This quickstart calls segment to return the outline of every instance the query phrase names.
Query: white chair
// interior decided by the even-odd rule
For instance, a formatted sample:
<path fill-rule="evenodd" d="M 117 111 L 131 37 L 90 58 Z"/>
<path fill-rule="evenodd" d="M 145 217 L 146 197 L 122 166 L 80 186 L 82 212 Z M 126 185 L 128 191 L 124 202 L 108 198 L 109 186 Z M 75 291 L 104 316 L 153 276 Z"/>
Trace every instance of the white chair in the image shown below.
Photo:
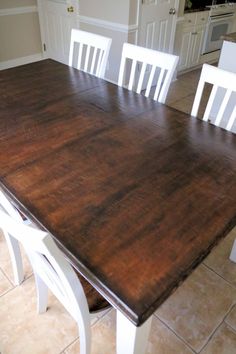
<path fill-rule="evenodd" d="M 91 346 L 90 310 L 97 311 L 106 309 L 109 305 L 103 297 L 86 281 L 81 278 L 80 280 L 75 272 L 55 243 L 50 235 L 43 231 L 24 224 L 12 208 L 9 209 L 9 205 L 3 201 L 5 197 L 2 193 L 1 202 L 2 207 L 0 210 L 0 226 L 4 231 L 17 244 L 22 243 L 30 260 L 34 273 L 37 292 L 37 305 L 39 314 L 45 312 L 47 308 L 47 292 L 49 288 L 75 320 L 78 324 L 80 339 L 80 354 L 89 354 Z"/>
<path fill-rule="evenodd" d="M 154 96 L 154 100 L 157 100 L 162 103 L 165 103 L 166 98 L 169 88 L 171 82 L 176 69 L 179 57 L 174 55 L 142 47 L 127 43 L 124 43 L 122 53 L 118 82 L 118 86 L 123 86 L 124 77 L 127 77 L 125 69 L 128 62 L 132 63 L 129 77 L 128 90 L 134 90 L 139 94 L 145 85 L 146 87 L 145 95 L 147 97 L 150 95 L 151 87 L 156 85 Z M 146 77 L 149 72 L 149 77 L 146 86 L 145 83 Z"/>
<path fill-rule="evenodd" d="M 229 116 L 225 115 L 226 110 L 230 99 L 233 93 L 236 93 L 236 74 L 204 63 L 202 70 L 195 97 L 192 109 L 191 115 L 195 117 L 197 116 L 203 92 L 205 83 L 208 83 L 213 85 L 211 93 L 204 113 L 203 120 L 206 121 L 211 120 L 211 124 L 212 123 L 217 126 L 221 126 L 222 121 L 227 118 L 226 123 L 224 121 L 225 129 L 231 131 L 236 121 L 236 100 L 233 101 L 233 105 Z M 220 88 L 224 88 L 223 96 L 220 103 L 216 117 L 211 118 L 211 112 L 215 102 L 217 92 Z M 230 260 L 236 263 L 236 240 L 235 240 L 230 256 Z"/>
<path fill-rule="evenodd" d="M 204 63 L 202 70 L 196 93 L 191 113 L 192 116 L 196 117 L 198 113 L 199 108 L 204 88 L 206 82 L 213 85 L 211 93 L 204 113 L 203 120 L 206 121 L 210 120 L 214 125 L 223 127 L 228 130 L 232 131 L 234 124 L 236 120 L 236 102 L 235 97 L 236 89 L 236 74 Z M 220 101 L 219 106 L 216 113 L 216 116 L 211 116 L 214 106 L 217 102 L 216 98 L 219 93 L 219 90 L 223 91 L 223 96 Z M 231 106 L 230 112 L 226 112 L 229 107 L 229 101 Z"/>
<path fill-rule="evenodd" d="M 19 244 L 17 240 L 6 232 L 7 231 L 3 230 L 10 256 L 13 270 L 14 280 L 15 285 L 20 285 L 22 282 L 24 278 L 22 259 Z M 0 191 L 0 204 L 1 208 L 5 210 L 16 220 L 20 223 L 23 223 L 23 220 L 18 211 L 12 205 L 5 196 L 1 190 Z"/>
<path fill-rule="evenodd" d="M 95 34 L 75 29 L 72 29 L 71 33 L 71 37 L 69 57 L 69 66 L 73 66 L 73 59 L 75 52 L 75 44 L 78 43 L 78 57 L 76 67 L 77 69 L 82 70 L 96 76 L 100 78 L 104 78 L 105 71 L 109 53 L 112 40 L 109 38 Z"/>

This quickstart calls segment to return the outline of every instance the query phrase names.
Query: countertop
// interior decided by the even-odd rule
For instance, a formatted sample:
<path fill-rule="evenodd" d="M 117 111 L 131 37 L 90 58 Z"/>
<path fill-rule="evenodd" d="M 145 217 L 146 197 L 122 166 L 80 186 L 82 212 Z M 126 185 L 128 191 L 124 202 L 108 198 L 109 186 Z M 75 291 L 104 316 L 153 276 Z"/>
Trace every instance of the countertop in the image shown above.
<path fill-rule="evenodd" d="M 184 15 L 186 13 L 198 12 L 203 11 L 209 11 L 210 9 L 206 7 L 200 7 L 196 8 L 186 9 L 184 11 Z"/>
<path fill-rule="evenodd" d="M 221 39 L 232 42 L 235 42 L 236 44 L 236 32 L 231 33 L 227 34 L 221 36 Z"/>

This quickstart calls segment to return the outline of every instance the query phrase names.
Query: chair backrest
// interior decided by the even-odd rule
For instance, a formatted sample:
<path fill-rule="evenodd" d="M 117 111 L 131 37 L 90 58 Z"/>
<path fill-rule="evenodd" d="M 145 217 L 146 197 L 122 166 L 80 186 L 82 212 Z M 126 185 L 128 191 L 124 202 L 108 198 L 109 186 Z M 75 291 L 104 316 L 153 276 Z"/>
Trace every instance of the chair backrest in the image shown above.
<path fill-rule="evenodd" d="M 88 304 L 81 284 L 77 276 L 70 265 L 49 234 L 41 230 L 26 225 L 19 220 L 18 215 L 7 207 L 1 203 L 2 208 L 0 210 L 0 227 L 18 242 L 19 241 L 24 247 L 32 265 L 35 276 L 39 277 L 48 288 L 50 289 L 71 315 L 78 323 L 82 340 L 82 347 L 87 349 L 83 353 L 89 353 L 90 341 L 90 318 Z M 6 197 L 2 195 L 1 202 Z"/>
<path fill-rule="evenodd" d="M 21 253 L 18 241 L 10 235 L 4 230 L 3 231 L 6 240 L 12 264 L 15 285 L 17 285 L 21 284 L 24 278 L 23 267 Z M 10 215 L 16 220 L 20 223 L 24 223 L 22 218 L 18 212 L 11 203 L 10 203 L 1 190 L 0 191 L 0 208 L 6 210 L 9 215 Z"/>
<path fill-rule="evenodd" d="M 214 66 L 204 64 L 202 70 L 196 93 L 191 113 L 192 116 L 197 116 L 205 84 L 208 83 L 213 85 L 209 99 L 204 113 L 203 120 L 207 121 L 213 117 L 210 116 L 213 108 L 216 103 L 217 98 L 220 89 L 223 89 L 223 98 L 220 94 L 220 104 L 217 110 L 216 115 L 212 121 L 212 123 L 220 127 L 223 120 L 227 119 L 225 125 L 225 129 L 232 130 L 233 126 L 236 121 L 236 73 L 229 72 Z M 226 114 L 226 111 L 229 106 L 229 102 L 231 102 L 230 114 Z"/>
<path fill-rule="evenodd" d="M 69 57 L 69 66 L 73 66 L 73 59 L 75 52 L 75 44 L 78 43 L 78 57 L 76 67 L 77 69 L 85 71 L 98 77 L 103 78 L 104 76 L 109 53 L 112 40 L 109 38 L 99 35 L 75 29 L 72 29 L 71 33 L 71 37 Z"/>
<path fill-rule="evenodd" d="M 178 63 L 179 57 L 174 55 L 142 47 L 127 43 L 124 43 L 123 48 L 119 74 L 118 85 L 123 86 L 126 65 L 128 61 L 132 64 L 129 77 L 128 90 L 134 90 L 138 93 L 140 93 L 143 87 L 145 78 L 149 69 L 149 76 L 146 87 L 145 96 L 148 97 L 152 86 L 156 86 L 153 99 L 163 103 L 165 102 L 169 87 Z M 133 88 L 136 84 L 136 89 Z"/>

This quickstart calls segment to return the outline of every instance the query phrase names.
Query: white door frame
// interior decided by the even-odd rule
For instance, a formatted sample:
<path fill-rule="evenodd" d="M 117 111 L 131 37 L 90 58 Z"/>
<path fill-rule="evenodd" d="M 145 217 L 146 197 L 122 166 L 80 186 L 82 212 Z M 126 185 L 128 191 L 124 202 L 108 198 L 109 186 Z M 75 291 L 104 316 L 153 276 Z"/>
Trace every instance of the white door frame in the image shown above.
<path fill-rule="evenodd" d="M 45 28 L 44 23 L 43 6 L 42 1 L 44 0 L 37 0 L 38 14 L 39 18 L 40 30 L 41 38 L 41 42 L 42 48 L 43 58 L 46 59 L 48 58 L 46 47 L 45 45 L 46 41 Z"/>

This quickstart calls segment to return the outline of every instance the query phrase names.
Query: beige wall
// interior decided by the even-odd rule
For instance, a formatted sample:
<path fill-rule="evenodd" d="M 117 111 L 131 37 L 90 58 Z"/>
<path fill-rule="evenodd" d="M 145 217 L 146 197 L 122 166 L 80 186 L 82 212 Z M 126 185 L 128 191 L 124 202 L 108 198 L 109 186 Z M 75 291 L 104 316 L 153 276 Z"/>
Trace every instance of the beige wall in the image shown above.
<path fill-rule="evenodd" d="M 139 1 L 140 0 L 130 0 L 129 17 L 129 23 L 130 25 L 134 25 L 137 24 L 139 19 L 138 18 Z"/>
<path fill-rule="evenodd" d="M 28 6 L 32 6 L 37 5 L 37 0 L 0 0 L 0 9 L 14 8 Z"/>
<path fill-rule="evenodd" d="M 92 25 L 80 23 L 80 29 L 91 32 L 95 33 L 112 38 L 112 44 L 108 60 L 107 70 L 105 75 L 107 79 L 111 81 L 116 82 L 118 81 L 118 75 L 121 57 L 121 55 L 123 43 L 128 41 L 126 33 L 120 32 L 115 31 L 99 27 Z"/>
<path fill-rule="evenodd" d="M 96 18 L 107 21 L 119 23 L 123 24 L 127 24 L 129 20 L 129 0 L 89 0 L 91 1 L 83 0 L 79 0 L 79 11 L 81 15 Z"/>
<path fill-rule="evenodd" d="M 42 53 L 40 31 L 38 14 L 37 12 L 28 13 L 11 15 L 6 15 L 0 16 L 0 62 L 3 62 L 18 59 L 24 57 L 31 56 L 37 54 Z M 19 7 L 30 6 L 34 6 L 37 4 L 36 0 L 0 0 L 0 12 L 3 8 L 4 10 Z"/>

